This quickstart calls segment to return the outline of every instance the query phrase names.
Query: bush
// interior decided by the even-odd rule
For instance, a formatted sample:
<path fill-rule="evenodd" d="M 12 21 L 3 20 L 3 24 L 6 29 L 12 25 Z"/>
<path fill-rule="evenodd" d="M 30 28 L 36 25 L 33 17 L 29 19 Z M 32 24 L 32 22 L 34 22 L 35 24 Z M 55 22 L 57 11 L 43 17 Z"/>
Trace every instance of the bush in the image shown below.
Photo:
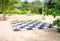
<path fill-rule="evenodd" d="M 24 11 L 21 10 L 20 14 L 27 14 L 27 11 L 26 10 Z"/>
<path fill-rule="evenodd" d="M 43 11 L 39 10 L 39 8 L 34 8 L 36 9 L 31 9 L 31 13 L 34 14 L 39 14 Z"/>
<path fill-rule="evenodd" d="M 59 26 L 60 26 L 60 19 L 56 19 L 58 20 L 53 21 L 53 24 Z"/>
<path fill-rule="evenodd" d="M 21 11 L 20 14 L 27 14 L 28 8 L 23 8 L 25 7 L 18 9 Z"/>
<path fill-rule="evenodd" d="M 15 9 L 10 12 L 13 14 L 19 14 L 21 11 L 19 9 Z"/>
<path fill-rule="evenodd" d="M 60 34 L 60 27 L 59 29 L 60 25 L 60 20 L 58 19 L 54 21 L 53 20 L 53 24 L 58 26 L 57 30 Z"/>
<path fill-rule="evenodd" d="M 60 34 L 60 28 L 57 28 L 57 30 Z"/>
<path fill-rule="evenodd" d="M 52 9 L 45 8 L 44 13 L 45 11 L 45 15 L 53 15 L 54 17 L 59 16 L 60 16 L 60 10 L 54 9 L 56 8 L 50 8 Z"/>

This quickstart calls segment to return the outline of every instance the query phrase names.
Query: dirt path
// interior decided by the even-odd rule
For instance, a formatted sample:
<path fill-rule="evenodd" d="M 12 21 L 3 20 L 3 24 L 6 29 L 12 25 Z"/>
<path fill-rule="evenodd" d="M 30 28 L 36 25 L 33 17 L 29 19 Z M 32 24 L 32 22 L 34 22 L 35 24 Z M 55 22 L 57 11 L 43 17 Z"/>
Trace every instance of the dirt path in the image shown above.
<path fill-rule="evenodd" d="M 5 21 L 0 21 L 0 41 L 60 41 L 60 34 L 56 32 L 57 31 L 52 28 L 50 29 L 43 29 L 37 30 L 33 30 L 29 31 L 31 30 L 27 31 L 20 31 L 16 32 L 12 31 L 12 28 L 9 22 Z"/>

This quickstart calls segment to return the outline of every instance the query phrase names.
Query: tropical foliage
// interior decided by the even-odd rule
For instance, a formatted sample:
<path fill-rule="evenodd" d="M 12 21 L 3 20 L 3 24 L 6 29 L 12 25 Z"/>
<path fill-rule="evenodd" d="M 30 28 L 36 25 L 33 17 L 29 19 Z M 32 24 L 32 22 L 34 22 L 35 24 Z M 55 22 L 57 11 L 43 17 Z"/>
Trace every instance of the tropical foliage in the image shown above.
<path fill-rule="evenodd" d="M 60 20 L 58 19 L 52 22 L 55 22 L 52 24 L 57 25 L 57 30 L 60 34 Z"/>
<path fill-rule="evenodd" d="M 0 0 L 0 13 L 3 13 L 4 15 L 4 21 L 5 19 L 5 14 L 8 13 L 10 14 L 11 10 L 15 9 L 14 8 L 14 4 L 18 1 L 14 0 Z"/>
<path fill-rule="evenodd" d="M 55 22 L 52 24 L 59 26 L 60 26 L 60 20 L 58 19 L 52 22 Z"/>
<path fill-rule="evenodd" d="M 0 0 L 0 13 L 3 13 L 4 14 L 4 18 L 5 18 L 5 14 L 28 14 L 26 13 L 30 10 L 32 14 L 42 14 L 42 2 L 39 1 L 41 0 L 37 0 L 30 2 L 29 2 L 26 0 L 23 2 L 22 2 L 19 0 Z M 54 0 L 52 3 L 52 0 L 48 1 L 50 2 L 45 2 L 44 4 L 44 8 L 43 6 L 44 10 L 43 11 L 45 15 L 53 15 L 55 17 L 56 16 L 60 16 L 60 8 L 59 10 L 60 6 L 60 2 L 59 4 L 60 0 Z M 16 4 L 17 6 L 18 7 L 15 6 Z M 17 5 L 18 4 L 20 5 Z"/>
<path fill-rule="evenodd" d="M 59 6 L 60 6 L 60 3 L 59 2 L 60 2 L 59 0 L 55 0 L 52 2 L 52 0 L 49 1 L 50 1 L 45 3 L 45 9 L 44 9 L 45 15 L 53 15 L 55 18 L 56 16 L 60 16 L 60 10 L 59 9 L 60 8 Z M 58 6 L 57 6 L 58 5 Z M 59 8 L 58 7 L 59 7 Z"/>

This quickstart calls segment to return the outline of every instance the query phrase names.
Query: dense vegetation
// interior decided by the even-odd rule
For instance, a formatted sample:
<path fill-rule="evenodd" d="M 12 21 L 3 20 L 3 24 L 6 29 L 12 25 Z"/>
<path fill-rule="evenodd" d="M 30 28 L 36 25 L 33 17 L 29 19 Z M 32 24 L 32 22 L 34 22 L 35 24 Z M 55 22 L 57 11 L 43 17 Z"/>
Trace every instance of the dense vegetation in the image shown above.
<path fill-rule="evenodd" d="M 60 0 L 54 0 L 52 3 L 52 0 L 48 1 L 50 2 L 45 3 L 45 10 L 44 8 L 45 15 L 53 15 L 55 17 L 56 16 L 60 16 L 60 2 L 59 4 Z"/>
<path fill-rule="evenodd" d="M 14 1 L 10 0 L 0 0 L 0 15 L 1 13 L 12 14 L 28 14 L 26 13 L 30 10 L 32 14 L 42 14 L 42 6 L 43 2 L 40 2 L 40 0 L 36 0 L 31 2 L 29 2 L 26 0 L 23 2 L 22 2 L 19 0 L 12 0 Z M 45 11 L 43 11 L 45 15 L 53 15 L 55 18 L 56 15 L 60 15 L 59 12 L 60 14 L 59 10 L 60 12 L 60 2 L 59 4 L 60 0 L 54 0 L 52 3 L 52 0 L 48 1 L 50 2 L 44 2 L 44 7 L 43 6 L 44 10 Z"/>
<path fill-rule="evenodd" d="M 0 5 L 1 9 L 0 7 L 0 13 L 3 13 L 5 9 L 5 13 L 8 14 L 10 13 L 15 14 L 27 14 L 27 13 L 30 9 L 31 13 L 38 14 L 42 13 L 41 10 L 42 12 L 41 8 L 42 10 L 41 6 L 41 2 L 38 0 L 32 1 L 34 2 L 29 2 L 26 0 L 23 2 L 22 2 L 19 0 L 12 0 L 14 1 L 10 0 L 0 0 L 1 4 Z M 19 3 L 19 1 L 20 1 L 20 2 Z"/>
<path fill-rule="evenodd" d="M 60 34 L 60 19 L 58 19 L 52 22 L 55 22 L 52 24 L 57 25 L 57 30 Z"/>

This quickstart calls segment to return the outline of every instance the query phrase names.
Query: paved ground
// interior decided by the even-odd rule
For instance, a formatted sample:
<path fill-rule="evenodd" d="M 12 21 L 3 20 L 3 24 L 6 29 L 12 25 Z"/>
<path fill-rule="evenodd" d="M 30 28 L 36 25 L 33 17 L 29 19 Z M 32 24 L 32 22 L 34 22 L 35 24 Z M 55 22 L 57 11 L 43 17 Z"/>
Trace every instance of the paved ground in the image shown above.
<path fill-rule="evenodd" d="M 34 30 L 24 31 L 20 31 L 16 32 L 12 31 L 12 28 L 9 22 L 4 21 L 0 21 L 0 41 L 60 41 L 60 33 L 56 33 L 58 32 L 56 30 L 52 28 L 50 29 L 46 29 Z"/>

